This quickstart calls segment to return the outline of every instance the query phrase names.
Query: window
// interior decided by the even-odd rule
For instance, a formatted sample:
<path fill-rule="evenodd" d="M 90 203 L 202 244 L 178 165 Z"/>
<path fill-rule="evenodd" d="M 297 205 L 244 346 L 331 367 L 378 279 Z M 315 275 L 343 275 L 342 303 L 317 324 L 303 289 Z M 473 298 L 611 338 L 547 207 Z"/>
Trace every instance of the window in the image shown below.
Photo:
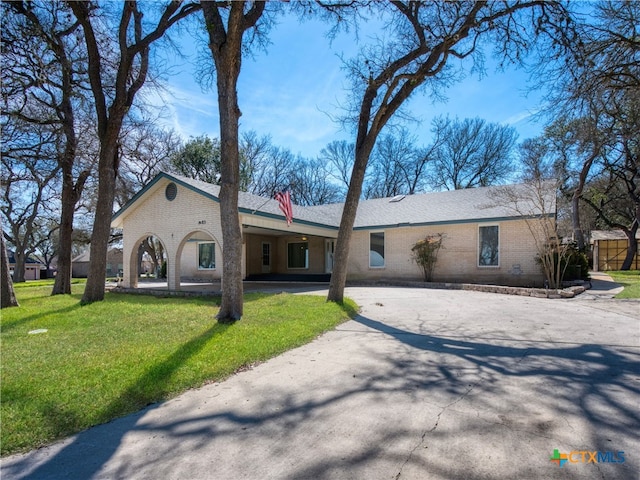
<path fill-rule="evenodd" d="M 380 268 L 385 266 L 384 237 L 384 232 L 371 232 L 370 235 L 370 264 L 369 264 L 371 268 Z"/>
<path fill-rule="evenodd" d="M 308 268 L 308 242 L 299 242 L 295 243 L 288 243 L 288 269 L 304 269 Z"/>
<path fill-rule="evenodd" d="M 202 242 L 198 244 L 198 270 L 204 270 L 215 269 L 215 242 Z"/>
<path fill-rule="evenodd" d="M 483 226 L 479 227 L 479 247 L 478 266 L 499 266 L 499 227 L 496 225 L 492 226 Z"/>
<path fill-rule="evenodd" d="M 177 188 L 176 184 L 172 182 L 168 184 L 165 190 L 165 195 L 167 199 L 167 200 L 172 201 L 176 198 L 177 192 Z"/>

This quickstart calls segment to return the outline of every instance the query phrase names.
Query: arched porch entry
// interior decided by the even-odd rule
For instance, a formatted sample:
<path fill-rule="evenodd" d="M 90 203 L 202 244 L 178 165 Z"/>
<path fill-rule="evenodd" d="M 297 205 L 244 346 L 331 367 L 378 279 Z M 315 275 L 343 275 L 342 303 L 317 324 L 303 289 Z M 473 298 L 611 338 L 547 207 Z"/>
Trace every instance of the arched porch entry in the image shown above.
<path fill-rule="evenodd" d="M 200 282 L 204 283 L 219 282 L 222 276 L 222 244 L 213 233 L 205 230 L 196 230 L 187 234 L 178 245 L 174 262 L 170 263 L 168 270 L 168 289 L 173 290 L 180 290 L 182 282 Z"/>
<path fill-rule="evenodd" d="M 138 239 L 134 244 L 134 248 L 131 249 L 124 272 L 124 280 L 125 286 L 138 287 L 140 281 L 145 282 L 157 282 L 166 281 L 166 274 L 168 263 L 168 257 L 166 244 L 156 234 L 148 233 Z"/>

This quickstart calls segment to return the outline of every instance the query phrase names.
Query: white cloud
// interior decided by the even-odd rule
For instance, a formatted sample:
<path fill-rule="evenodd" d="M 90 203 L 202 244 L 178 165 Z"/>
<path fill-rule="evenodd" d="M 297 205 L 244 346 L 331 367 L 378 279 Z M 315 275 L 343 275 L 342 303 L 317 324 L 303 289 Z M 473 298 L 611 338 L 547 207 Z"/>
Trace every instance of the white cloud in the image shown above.
<path fill-rule="evenodd" d="M 503 123 L 505 124 L 514 126 L 522 122 L 527 121 L 531 121 L 532 119 L 539 111 L 537 108 L 533 110 L 527 110 L 519 112 L 507 118 Z"/>

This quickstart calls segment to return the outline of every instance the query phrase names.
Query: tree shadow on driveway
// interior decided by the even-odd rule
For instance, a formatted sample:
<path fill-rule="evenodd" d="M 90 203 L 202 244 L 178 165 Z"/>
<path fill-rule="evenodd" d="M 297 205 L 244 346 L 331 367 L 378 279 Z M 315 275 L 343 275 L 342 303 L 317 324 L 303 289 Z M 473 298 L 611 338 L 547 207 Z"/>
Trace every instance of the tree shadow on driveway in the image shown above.
<path fill-rule="evenodd" d="M 559 468 L 549 461 L 554 448 L 629 452 L 625 464 L 570 465 L 562 470 L 562 478 L 636 478 L 638 470 L 637 446 L 640 356 L 636 347 L 479 337 L 461 328 L 453 334 L 414 333 L 360 314 L 354 322 L 311 343 L 221 383 L 205 387 L 197 396 L 188 394 L 87 431 L 50 450 L 35 466 L 28 455 L 2 469 L 7 478 L 317 478 L 432 478 L 497 479 L 556 478 Z M 172 357 L 181 358 L 196 352 L 207 339 L 195 339 Z"/>

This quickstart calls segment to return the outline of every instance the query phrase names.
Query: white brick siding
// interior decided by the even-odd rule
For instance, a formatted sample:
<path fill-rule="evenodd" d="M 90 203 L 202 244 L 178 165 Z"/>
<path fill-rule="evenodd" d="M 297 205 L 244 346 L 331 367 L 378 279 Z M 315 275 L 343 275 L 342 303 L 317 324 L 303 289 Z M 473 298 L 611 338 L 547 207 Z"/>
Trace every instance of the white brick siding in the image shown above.
<path fill-rule="evenodd" d="M 540 285 L 543 280 L 542 270 L 535 260 L 536 251 L 534 242 L 525 220 L 510 220 L 501 222 L 456 224 L 421 227 L 403 227 L 380 230 L 358 230 L 354 232 L 349 258 L 348 278 L 353 280 L 364 279 L 400 278 L 422 280 L 422 272 L 411 258 L 411 248 L 419 240 L 426 236 L 442 233 L 444 237 L 435 268 L 433 281 L 441 282 L 502 283 L 513 285 Z M 479 226 L 499 224 L 499 267 L 478 267 L 478 238 Z M 385 268 L 369 268 L 369 234 L 376 231 L 385 231 Z"/>

